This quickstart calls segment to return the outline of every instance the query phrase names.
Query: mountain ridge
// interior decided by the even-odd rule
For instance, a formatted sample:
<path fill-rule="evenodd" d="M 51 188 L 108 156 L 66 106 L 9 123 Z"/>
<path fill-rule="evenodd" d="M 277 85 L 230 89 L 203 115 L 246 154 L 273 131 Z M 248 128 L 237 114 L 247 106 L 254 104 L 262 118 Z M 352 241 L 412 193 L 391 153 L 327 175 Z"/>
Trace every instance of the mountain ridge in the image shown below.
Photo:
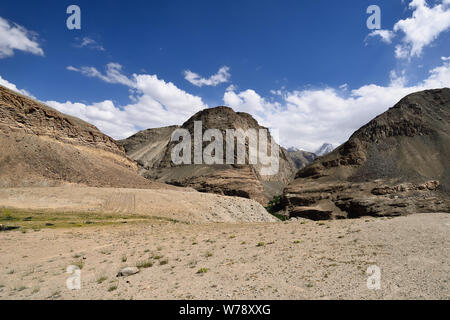
<path fill-rule="evenodd" d="M 317 156 L 323 156 L 328 154 L 332 152 L 335 148 L 336 147 L 329 143 L 327 143 L 326 142 L 314 152 Z"/>
<path fill-rule="evenodd" d="M 400 100 L 395 106 L 372 120 L 354 133 L 349 140 L 329 154 L 319 158 L 296 174 L 296 178 L 283 192 L 283 205 L 291 216 L 300 216 L 316 219 L 325 219 L 340 217 L 355 217 L 365 215 L 379 216 L 388 215 L 401 215 L 410 212 L 450 212 L 450 205 L 444 194 L 449 191 L 450 181 L 450 113 L 450 88 L 444 88 L 417 92 L 409 95 Z"/>
<path fill-rule="evenodd" d="M 130 157 L 140 164 L 140 173 L 147 178 L 179 186 L 188 186 L 202 192 L 209 192 L 227 195 L 237 196 L 254 199 L 263 204 L 267 204 L 276 194 L 281 194 L 282 190 L 292 179 L 296 171 L 295 165 L 284 148 L 279 147 L 280 169 L 279 173 L 273 176 L 261 176 L 261 165 L 248 164 L 248 154 L 246 154 L 246 164 L 184 165 L 176 166 L 172 163 L 171 150 L 178 143 L 170 141 L 171 134 L 175 129 L 179 128 L 188 130 L 193 138 L 194 134 L 194 121 L 202 121 L 202 134 L 208 129 L 217 129 L 222 132 L 225 152 L 225 130 L 230 129 L 241 129 L 245 131 L 249 129 L 268 129 L 259 125 L 257 121 L 248 113 L 236 112 L 231 108 L 224 106 L 212 108 L 207 108 L 196 113 L 180 126 L 176 126 L 143 130 L 136 135 L 120 141 Z M 147 141 L 137 141 L 138 137 L 147 135 Z M 139 147 L 142 152 L 139 157 Z"/>
<path fill-rule="evenodd" d="M 317 158 L 318 156 L 314 153 L 309 152 L 292 147 L 287 150 L 287 151 L 289 155 L 293 161 L 297 169 L 297 170 L 301 169 L 305 167 Z"/>

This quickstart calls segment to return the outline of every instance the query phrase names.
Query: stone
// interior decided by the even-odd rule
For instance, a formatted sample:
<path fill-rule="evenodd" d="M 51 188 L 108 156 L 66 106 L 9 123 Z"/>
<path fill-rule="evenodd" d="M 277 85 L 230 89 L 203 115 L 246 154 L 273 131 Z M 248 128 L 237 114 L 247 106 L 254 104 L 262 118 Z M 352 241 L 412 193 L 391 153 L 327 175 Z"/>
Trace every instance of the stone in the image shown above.
<path fill-rule="evenodd" d="M 139 268 L 135 267 L 127 267 L 122 269 L 118 272 L 117 277 L 125 277 L 133 275 L 138 273 L 139 272 Z"/>

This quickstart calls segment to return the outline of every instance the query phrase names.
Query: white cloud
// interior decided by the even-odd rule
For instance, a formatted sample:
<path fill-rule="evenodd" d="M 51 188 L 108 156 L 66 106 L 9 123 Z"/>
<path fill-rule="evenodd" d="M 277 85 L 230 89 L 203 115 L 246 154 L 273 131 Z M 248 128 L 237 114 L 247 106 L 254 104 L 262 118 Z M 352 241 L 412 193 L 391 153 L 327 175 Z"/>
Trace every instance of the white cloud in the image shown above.
<path fill-rule="evenodd" d="M 93 67 L 89 67 L 83 66 L 85 67 L 77 68 L 69 65 L 66 69 L 72 71 L 79 72 L 89 77 L 93 77 L 98 78 L 106 82 L 111 83 L 122 84 L 130 87 L 134 86 L 133 82 L 127 77 L 121 73 L 122 71 L 122 66 L 117 63 L 108 63 L 106 67 L 106 74 L 103 74 Z"/>
<path fill-rule="evenodd" d="M 376 116 L 384 112 L 408 94 L 427 89 L 445 87 L 450 87 L 450 61 L 443 60 L 442 65 L 430 70 L 429 75 L 425 80 L 415 85 L 407 86 L 405 72 L 391 72 L 391 83 L 387 86 L 381 86 L 370 84 L 348 92 L 333 88 L 327 88 L 318 90 L 284 91 L 278 103 L 270 103 L 253 90 L 248 90 L 238 93 L 224 92 L 224 102 L 239 111 L 253 110 L 257 112 L 258 119 L 263 125 L 279 130 L 281 143 L 285 146 L 293 146 L 314 152 L 324 141 L 339 145 L 347 140 L 351 134 Z"/>
<path fill-rule="evenodd" d="M 45 101 L 46 104 L 63 113 L 77 117 L 86 121 L 94 125 L 104 133 L 116 138 L 121 138 L 129 136 L 133 134 L 137 131 L 134 125 L 127 118 L 126 112 L 115 106 L 113 102 L 106 99 L 105 101 L 88 105 L 81 103 L 66 101 L 68 102 Z"/>
<path fill-rule="evenodd" d="M 344 91 L 347 91 L 349 86 L 347 85 L 349 84 L 345 83 L 341 85 L 340 84 L 339 88 Z"/>
<path fill-rule="evenodd" d="M 413 11 L 411 17 L 397 21 L 394 26 L 392 31 L 388 30 L 376 30 L 371 32 L 367 37 L 380 37 L 381 41 L 389 44 L 393 42 L 394 37 L 398 34 L 402 35 L 401 40 L 395 46 L 395 56 L 399 59 L 409 59 L 421 56 L 424 48 L 430 45 L 444 32 L 450 30 L 450 0 L 437 0 L 435 5 L 431 7 L 426 0 L 410 0 L 408 8 Z"/>
<path fill-rule="evenodd" d="M 369 37 L 375 37 L 379 36 L 383 42 L 390 44 L 395 36 L 395 33 L 389 30 L 373 30 L 369 35 Z"/>
<path fill-rule="evenodd" d="M 192 115 L 192 108 L 203 108 L 208 107 L 203 103 L 201 98 L 190 94 L 176 87 L 173 83 L 158 79 L 157 75 L 149 75 L 146 74 L 142 75 L 134 75 L 136 87 L 145 97 L 150 97 L 163 106 L 169 107 L 173 111 L 186 113 L 186 111 Z"/>
<path fill-rule="evenodd" d="M 284 85 L 281 89 L 275 90 L 270 90 L 270 93 L 275 96 L 282 96 L 283 94 L 283 90 L 285 89 Z"/>
<path fill-rule="evenodd" d="M 236 111 L 249 113 L 255 117 L 260 123 L 264 125 L 265 121 L 264 117 L 265 113 L 274 111 L 281 106 L 277 103 L 270 102 L 263 98 L 257 93 L 254 90 L 248 89 L 237 94 L 236 92 L 232 91 L 226 91 L 223 98 L 224 104 L 232 108 Z"/>
<path fill-rule="evenodd" d="M 400 59 L 405 59 L 409 57 L 409 53 L 408 49 L 401 45 L 397 45 L 395 48 L 395 56 Z"/>
<path fill-rule="evenodd" d="M 92 49 L 101 51 L 105 51 L 104 47 L 98 43 L 98 42 L 91 38 L 87 37 L 82 37 L 84 38 L 76 38 L 76 40 L 80 43 L 76 44 L 75 45 L 75 46 L 80 48 L 85 47 Z"/>
<path fill-rule="evenodd" d="M 10 57 L 14 55 L 14 50 L 18 50 L 31 53 L 37 55 L 43 56 L 44 52 L 36 40 L 36 34 L 15 23 L 11 23 L 0 16 L 0 59 L 3 58 Z"/>
<path fill-rule="evenodd" d="M 206 86 L 216 86 L 219 84 L 223 83 L 228 82 L 231 76 L 229 72 L 230 68 L 226 66 L 222 66 L 217 73 L 213 75 L 206 79 L 207 78 L 202 78 L 200 75 L 189 70 L 184 71 L 185 79 L 191 83 L 192 84 L 199 87 Z"/>
<path fill-rule="evenodd" d="M 17 92 L 23 95 L 28 96 L 33 98 L 33 96 L 27 91 L 23 89 L 18 89 L 16 85 L 10 82 L 5 79 L 3 79 L 0 75 L 0 85 L 1 85 L 9 89 Z"/>
<path fill-rule="evenodd" d="M 196 112 L 208 107 L 200 97 L 192 95 L 178 88 L 173 83 L 158 79 L 157 75 L 138 74 L 128 77 L 122 73 L 122 65 L 115 63 L 108 63 L 105 75 L 92 67 L 84 67 L 78 68 L 71 66 L 67 67 L 68 70 L 79 72 L 87 76 L 97 78 L 109 83 L 121 84 L 130 87 L 132 103 L 122 107 L 117 106 L 109 100 L 89 105 L 70 101 L 65 102 L 47 101 L 47 104 L 64 113 L 75 116 L 95 125 L 103 132 L 117 139 L 126 138 L 139 130 L 183 123 Z"/>
<path fill-rule="evenodd" d="M 390 76 L 391 86 L 396 87 L 403 87 L 407 85 L 406 71 L 404 70 L 401 71 L 401 74 L 399 74 L 394 70 L 393 69 L 390 73 Z"/>
<path fill-rule="evenodd" d="M 392 71 L 390 75 L 391 80 L 388 86 L 369 84 L 353 90 L 344 85 L 337 88 L 314 89 L 289 91 L 284 88 L 273 90 L 269 98 L 261 96 L 254 90 L 249 89 L 237 92 L 235 87 L 228 88 L 223 97 L 224 103 L 238 111 L 250 113 L 263 125 L 280 131 L 280 139 L 283 146 L 292 146 L 311 151 L 316 150 L 324 141 L 337 145 L 346 141 L 354 131 L 392 106 L 407 94 L 431 88 L 450 87 L 450 59 L 443 56 L 441 64 L 430 70 L 427 78 L 414 85 L 408 85 L 405 71 L 398 72 Z M 106 82 L 127 85 L 130 89 L 132 102 L 124 106 L 117 106 L 110 100 L 89 104 L 68 101 L 64 102 L 50 101 L 45 102 L 60 111 L 80 118 L 95 125 L 105 133 L 117 139 L 124 138 L 142 129 L 183 123 L 196 112 L 207 107 L 200 97 L 192 95 L 178 88 L 172 83 L 159 79 L 156 75 L 136 74 L 128 77 L 121 72 L 122 68 L 119 64 L 109 64 L 104 74 L 93 68 L 69 68 Z M 0 77 L 0 83 L 14 90 L 24 93 L 13 84 Z"/>
<path fill-rule="evenodd" d="M 441 33 L 448 30 L 450 27 L 450 0 L 443 0 L 440 4 L 436 4 L 434 7 L 430 7 L 425 0 L 412 0 L 409 5 L 409 7 L 413 12 L 412 17 L 398 21 L 394 26 L 394 32 L 402 31 L 405 34 L 401 45 L 396 50 L 396 56 L 399 58 L 407 58 L 421 55 L 424 48 L 436 40 Z"/>

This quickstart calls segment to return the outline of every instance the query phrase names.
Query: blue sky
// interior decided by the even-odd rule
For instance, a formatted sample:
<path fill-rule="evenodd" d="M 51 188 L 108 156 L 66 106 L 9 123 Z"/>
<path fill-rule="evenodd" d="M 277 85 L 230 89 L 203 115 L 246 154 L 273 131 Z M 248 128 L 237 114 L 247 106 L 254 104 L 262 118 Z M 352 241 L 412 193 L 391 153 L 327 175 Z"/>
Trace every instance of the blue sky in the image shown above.
<path fill-rule="evenodd" d="M 180 124 L 201 108 L 227 104 L 236 110 L 249 112 L 263 124 L 280 131 L 280 139 L 283 145 L 313 150 L 323 142 L 342 143 L 352 132 L 410 92 L 436 86 L 449 86 L 450 27 L 450 0 L 402 0 L 280 1 L 134 1 L 7 1 L 0 2 L 0 17 L 8 24 L 0 30 L 0 76 L 2 81 L 62 111 L 86 119 L 114 138 L 122 138 L 144 128 L 173 124 Z M 381 28 L 385 33 L 374 34 L 366 27 L 367 7 L 374 4 L 381 8 Z M 68 30 L 66 26 L 66 7 L 76 3 L 81 9 L 81 30 Z M 17 36 L 16 27 L 31 44 L 20 46 L 10 37 Z"/>

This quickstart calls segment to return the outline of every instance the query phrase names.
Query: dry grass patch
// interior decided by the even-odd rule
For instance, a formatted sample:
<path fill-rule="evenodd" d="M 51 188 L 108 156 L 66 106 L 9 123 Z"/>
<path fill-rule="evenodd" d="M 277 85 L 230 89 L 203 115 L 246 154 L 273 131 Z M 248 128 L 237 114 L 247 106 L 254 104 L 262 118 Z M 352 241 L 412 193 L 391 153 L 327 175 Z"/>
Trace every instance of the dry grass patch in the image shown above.
<path fill-rule="evenodd" d="M 153 261 L 149 259 L 147 260 L 140 261 L 136 263 L 136 267 L 140 269 L 147 268 L 148 268 L 152 267 L 154 263 L 153 262 Z"/>

